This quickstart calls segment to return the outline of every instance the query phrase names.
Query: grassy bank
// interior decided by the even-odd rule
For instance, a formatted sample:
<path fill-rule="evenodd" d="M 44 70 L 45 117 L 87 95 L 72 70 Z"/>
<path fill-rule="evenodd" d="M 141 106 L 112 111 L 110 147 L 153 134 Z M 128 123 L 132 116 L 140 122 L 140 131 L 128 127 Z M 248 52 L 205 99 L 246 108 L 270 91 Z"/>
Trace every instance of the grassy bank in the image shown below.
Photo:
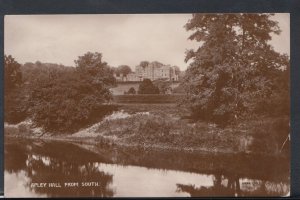
<path fill-rule="evenodd" d="M 30 122 L 24 122 L 14 126 L 8 125 L 5 126 L 5 136 L 28 137 L 39 137 L 53 139 L 86 142 L 103 145 L 111 144 L 125 146 L 139 146 L 145 148 L 182 150 L 208 152 L 237 153 L 241 152 L 248 153 L 276 155 L 281 152 L 281 146 L 286 137 L 289 130 L 288 123 L 289 119 L 287 117 L 277 118 L 270 118 L 262 117 L 257 119 L 242 121 L 237 125 L 221 128 L 206 122 L 192 122 L 185 118 L 188 114 L 188 110 L 182 107 L 177 107 L 176 104 L 118 104 L 118 110 L 104 118 L 104 119 L 88 128 L 83 129 L 71 135 L 54 135 L 44 132 L 40 129 L 32 128 Z"/>
<path fill-rule="evenodd" d="M 133 114 L 127 117 L 114 119 L 105 121 L 98 126 L 96 130 L 96 134 L 100 134 L 106 137 L 112 137 L 126 144 L 138 144 L 147 146 L 162 147 L 196 150 L 202 150 L 215 152 L 218 151 L 228 152 L 239 151 L 244 151 L 245 147 L 239 145 L 239 142 L 231 131 L 221 131 L 212 125 L 204 123 L 189 124 L 181 120 L 175 120 L 159 115 L 152 114 L 147 112 L 142 112 L 140 113 Z M 245 136 L 240 134 L 239 139 L 242 140 Z"/>

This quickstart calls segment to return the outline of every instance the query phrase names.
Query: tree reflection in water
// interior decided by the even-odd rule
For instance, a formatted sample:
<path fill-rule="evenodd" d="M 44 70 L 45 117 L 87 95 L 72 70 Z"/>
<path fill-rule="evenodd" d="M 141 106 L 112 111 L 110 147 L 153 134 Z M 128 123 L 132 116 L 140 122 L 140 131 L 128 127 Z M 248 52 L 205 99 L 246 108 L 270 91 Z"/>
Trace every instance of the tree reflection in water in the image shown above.
<path fill-rule="evenodd" d="M 205 186 L 198 187 L 191 185 L 177 184 L 177 192 L 184 192 L 188 193 L 192 197 L 212 197 L 247 196 L 261 196 L 259 197 L 268 196 L 283 196 L 288 193 L 289 189 L 285 184 L 281 183 L 272 183 L 265 181 L 259 181 L 251 180 L 247 182 L 248 188 L 245 187 L 244 189 L 241 188 L 240 181 L 241 181 L 238 175 L 229 175 L 225 176 L 217 173 L 214 176 L 213 186 L 209 187 L 203 187 Z"/>
<path fill-rule="evenodd" d="M 240 194 L 240 188 L 239 179 L 237 176 L 233 176 L 226 178 L 222 175 L 218 173 L 214 175 L 214 177 L 213 181 L 214 185 L 210 187 L 206 187 L 202 186 L 198 188 L 193 185 L 191 185 L 177 184 L 177 191 L 180 192 L 184 192 L 188 193 L 192 196 L 190 197 L 217 196 L 239 196 Z M 223 182 L 227 182 L 227 186 L 224 186 Z"/>
<path fill-rule="evenodd" d="M 91 146 L 79 143 L 73 144 L 65 142 L 60 142 L 36 140 L 15 140 L 5 140 L 5 171 L 8 177 L 15 177 L 17 183 L 24 189 L 23 183 L 32 193 L 56 197 L 62 197 L 89 196 L 106 197 L 117 196 L 121 192 L 122 195 L 127 195 L 129 190 L 142 196 L 141 188 L 137 191 L 133 191 L 136 179 L 129 177 L 130 173 L 135 177 L 139 178 L 142 177 L 148 180 L 146 176 L 139 175 L 139 172 L 149 172 L 148 176 L 157 175 L 158 170 L 166 170 L 166 172 L 177 172 L 182 175 L 174 179 L 163 176 L 155 176 L 151 181 L 166 180 L 164 187 L 168 189 L 172 188 L 169 194 L 176 195 L 176 189 L 192 196 L 279 196 L 286 195 L 290 188 L 289 180 L 289 165 L 288 158 L 276 158 L 257 155 L 253 156 L 245 154 L 227 155 L 228 154 L 217 155 L 209 155 L 190 152 L 178 152 L 144 149 L 132 147 L 123 147 Z M 85 182 L 98 182 L 101 186 L 89 187 L 62 187 L 65 182 Z M 54 188 L 31 187 L 31 183 L 60 183 L 62 188 Z M 205 187 L 194 177 L 203 176 L 211 176 L 210 184 Z M 114 170 L 119 166 L 134 166 L 136 171 L 127 170 L 121 170 L 122 173 L 118 173 Z M 250 184 L 248 188 L 244 184 L 244 179 L 257 180 L 255 187 Z M 97 163 L 109 164 L 109 170 L 97 167 Z M 14 181 L 10 181 L 12 188 L 11 192 L 19 190 L 13 188 L 15 184 Z M 159 185 L 152 185 L 150 189 L 154 190 L 158 187 L 163 187 Z M 128 178 L 123 185 L 121 184 L 126 175 Z M 127 185 L 128 181 L 134 182 L 132 186 Z M 151 185 L 147 183 L 145 189 Z M 186 181 L 186 177 L 192 178 Z M 190 176 L 192 172 L 195 176 Z M 18 174 L 24 178 L 19 178 Z M 142 168 L 150 169 L 148 171 Z"/>
<path fill-rule="evenodd" d="M 112 175 L 102 172 L 95 168 L 92 162 L 84 162 L 83 157 L 87 158 L 92 161 L 99 158 L 91 153 L 87 152 L 79 153 L 73 147 L 68 158 L 64 156 L 66 154 L 56 149 L 52 149 L 51 152 L 56 152 L 55 157 L 51 157 L 46 154 L 43 154 L 42 151 L 49 152 L 50 144 L 44 143 L 39 145 L 33 144 L 34 145 L 26 144 L 26 149 L 35 150 L 30 152 L 18 147 L 20 145 L 7 145 L 5 149 L 6 158 L 5 163 L 5 169 L 10 173 L 16 173 L 23 169 L 30 181 L 25 184 L 26 187 L 38 194 L 45 194 L 52 197 L 77 197 L 75 196 L 90 197 L 94 196 L 101 197 L 112 197 L 114 193 L 109 187 L 109 184 L 112 183 Z M 80 187 L 64 187 L 64 183 L 69 183 L 71 182 L 78 182 L 80 186 L 82 182 L 98 182 L 100 186 Z M 60 183 L 61 187 L 35 187 L 31 187 L 31 183 Z"/>

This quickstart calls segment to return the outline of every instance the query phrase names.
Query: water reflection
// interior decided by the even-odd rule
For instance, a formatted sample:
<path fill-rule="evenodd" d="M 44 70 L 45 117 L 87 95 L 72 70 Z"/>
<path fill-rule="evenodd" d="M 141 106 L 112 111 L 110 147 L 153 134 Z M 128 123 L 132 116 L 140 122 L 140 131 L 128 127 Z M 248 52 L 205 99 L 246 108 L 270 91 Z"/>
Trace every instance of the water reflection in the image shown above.
<path fill-rule="evenodd" d="M 16 196 L 21 195 L 26 192 L 30 194 L 27 195 L 36 194 L 31 196 L 49 196 L 53 197 L 86 196 L 111 197 L 114 193 L 108 186 L 112 181 L 112 175 L 100 171 L 90 162 L 84 162 L 78 159 L 84 154 L 84 158 L 89 158 L 93 160 L 97 159 L 97 155 L 81 150 L 78 148 L 74 148 L 73 145 L 67 144 L 63 147 L 71 151 L 59 151 L 55 157 L 46 156 L 41 152 L 49 150 L 54 151 L 52 143 L 46 143 L 42 145 L 27 145 L 25 149 L 20 147 L 20 144 L 14 144 L 6 145 L 5 150 L 5 171 L 6 169 L 5 180 L 6 189 L 5 193 L 7 196 L 16 195 Z M 89 182 L 94 182 L 98 183 L 98 186 L 86 187 L 64 187 L 64 183 L 75 183 L 78 182 Z M 15 183 L 23 185 L 23 187 L 14 187 Z M 45 183 L 41 188 L 39 183 Z M 30 152 L 27 151 L 29 146 Z M 55 186 L 62 186 L 60 187 L 53 187 Z M 76 155 L 79 157 L 76 159 Z M 16 181 L 11 181 L 13 179 Z"/>
<path fill-rule="evenodd" d="M 156 169 L 143 167 L 131 166 L 124 166 L 112 164 L 95 163 L 99 170 L 114 174 L 113 178 L 113 182 L 111 186 L 115 191 L 115 197 L 122 197 L 126 196 L 135 197 L 186 197 L 190 195 L 185 192 L 180 192 L 176 191 L 176 183 L 179 182 L 185 184 L 193 184 L 198 185 L 209 186 L 213 185 L 212 179 L 212 175 L 199 174 L 180 171 Z"/>
<path fill-rule="evenodd" d="M 6 171 L 4 172 L 5 182 L 5 196 L 14 197 L 47 197 L 47 195 L 45 194 L 41 194 L 35 193 L 35 192 L 30 190 L 26 185 L 30 180 L 27 176 L 25 171 L 23 170 L 18 171 L 20 172 L 10 173 Z"/>
<path fill-rule="evenodd" d="M 256 180 L 250 179 L 242 179 L 236 176 L 231 176 L 227 177 L 223 175 L 215 175 L 213 178 L 214 182 L 213 186 L 206 187 L 204 186 L 197 187 L 197 186 L 189 184 L 177 184 L 177 192 L 185 192 L 189 193 L 191 197 L 208 196 L 216 197 L 217 196 L 252 196 L 256 196 L 260 197 L 267 196 L 281 196 L 285 195 L 289 193 L 289 186 L 281 182 L 279 183 L 275 183 L 267 181 Z"/>
<path fill-rule="evenodd" d="M 59 142 L 48 142 L 29 140 L 6 140 L 5 145 L 5 196 L 50 197 L 72 197 L 81 196 L 114 197 L 179 196 L 263 196 L 267 195 L 276 196 L 281 196 L 289 192 L 288 166 L 277 165 L 273 163 L 259 164 L 253 164 L 251 159 L 244 158 L 239 167 L 233 160 L 238 161 L 243 158 L 216 157 L 191 154 L 147 151 L 142 151 L 138 149 L 125 149 L 104 147 L 89 147 Z M 91 183 L 97 183 L 97 185 L 82 187 L 65 187 L 63 183 L 76 183 L 81 184 L 82 182 Z M 271 167 L 263 174 L 255 169 L 262 169 Z M 38 187 L 36 183 L 46 183 L 48 187 Z M 54 186 L 61 187 L 49 187 L 50 182 Z M 278 173 L 281 169 L 283 173 Z"/>

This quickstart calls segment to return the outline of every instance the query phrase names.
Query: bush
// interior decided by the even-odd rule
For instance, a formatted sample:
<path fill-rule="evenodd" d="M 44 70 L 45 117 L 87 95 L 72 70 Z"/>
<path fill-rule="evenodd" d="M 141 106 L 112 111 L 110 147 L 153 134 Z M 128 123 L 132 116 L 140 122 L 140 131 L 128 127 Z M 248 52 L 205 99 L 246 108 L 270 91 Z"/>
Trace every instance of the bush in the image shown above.
<path fill-rule="evenodd" d="M 18 87 L 9 92 L 10 93 L 5 94 L 4 99 L 4 121 L 9 123 L 12 124 L 16 124 L 21 122 L 25 120 L 28 116 L 28 105 L 29 107 L 28 96 L 26 90 L 24 86 L 20 87 Z"/>
<path fill-rule="evenodd" d="M 159 94 L 159 88 L 153 84 L 151 80 L 149 79 L 145 79 L 140 83 L 138 91 L 138 94 Z"/>
<path fill-rule="evenodd" d="M 272 119 L 267 119 L 253 122 L 249 122 L 248 126 L 252 126 L 252 127 L 249 132 L 250 132 L 253 138 L 251 149 L 253 152 L 266 153 L 276 153 L 280 152 L 282 146 L 290 131 L 289 122 L 289 118 L 287 117 L 280 117 L 282 118 Z"/>
<path fill-rule="evenodd" d="M 184 94 L 185 94 L 186 90 L 185 89 L 182 85 L 181 83 L 179 86 L 175 87 L 172 91 L 173 93 Z"/>
<path fill-rule="evenodd" d="M 136 94 L 136 90 L 132 87 L 128 90 L 127 94 Z"/>
<path fill-rule="evenodd" d="M 276 117 L 290 114 L 290 103 L 289 92 L 287 88 L 286 90 L 282 91 L 276 91 L 268 98 L 263 99 L 257 103 L 257 104 L 254 111 L 258 114 L 266 114 L 270 116 Z"/>
<path fill-rule="evenodd" d="M 21 65 L 16 61 L 14 59 L 11 55 L 8 56 L 4 55 L 4 68 L 5 66 L 4 83 L 5 81 L 4 87 L 5 91 L 4 96 L 4 121 L 10 123 L 16 124 L 22 121 L 27 117 L 27 113 L 26 96 L 23 90 L 24 89 L 24 85 L 22 83 L 22 73 L 20 69 Z"/>
<path fill-rule="evenodd" d="M 94 120 L 101 118 L 112 111 L 114 107 L 102 104 L 111 99 L 111 95 L 108 89 L 100 84 L 95 84 L 89 79 L 82 77 L 80 73 L 76 72 L 71 73 L 67 72 L 56 78 L 45 80 L 36 86 L 32 93 L 30 100 L 31 102 L 31 113 L 32 119 L 35 125 L 42 127 L 47 131 L 56 132 L 62 132 L 67 133 L 75 131 L 89 124 Z"/>
<path fill-rule="evenodd" d="M 108 88 L 115 84 L 115 79 L 113 76 L 113 72 L 106 62 L 102 62 L 102 54 L 89 52 L 75 60 L 76 68 L 57 70 L 52 72 L 47 76 L 42 79 L 37 79 L 31 89 L 31 94 L 29 99 L 30 103 L 30 113 L 34 125 L 41 127 L 46 131 L 54 132 L 67 133 L 73 132 L 90 124 L 98 120 L 115 109 L 116 107 L 105 104 L 113 98 Z"/>

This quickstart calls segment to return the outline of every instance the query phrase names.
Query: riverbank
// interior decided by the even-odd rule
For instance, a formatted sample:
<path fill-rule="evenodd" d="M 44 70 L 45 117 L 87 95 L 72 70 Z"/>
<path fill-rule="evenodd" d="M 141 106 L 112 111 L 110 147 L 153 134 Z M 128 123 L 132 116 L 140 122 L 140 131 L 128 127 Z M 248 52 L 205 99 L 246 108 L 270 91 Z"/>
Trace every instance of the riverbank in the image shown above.
<path fill-rule="evenodd" d="M 218 127 L 214 124 L 203 122 L 191 122 L 183 117 L 189 112 L 183 108 L 179 108 L 174 104 L 119 104 L 119 110 L 107 116 L 101 121 L 91 126 L 72 134 L 56 134 L 44 132 L 39 128 L 33 128 L 32 124 L 30 120 L 14 125 L 5 124 L 5 136 L 12 137 L 20 137 L 37 139 L 52 140 L 75 142 L 97 145 L 108 145 L 140 147 L 141 148 L 166 150 L 175 151 L 186 151 L 206 153 L 238 153 L 276 155 L 277 156 L 282 154 L 281 144 L 283 143 L 287 127 L 284 126 L 289 118 L 272 119 L 274 118 L 266 118 L 239 123 L 238 125 L 222 128 Z"/>

